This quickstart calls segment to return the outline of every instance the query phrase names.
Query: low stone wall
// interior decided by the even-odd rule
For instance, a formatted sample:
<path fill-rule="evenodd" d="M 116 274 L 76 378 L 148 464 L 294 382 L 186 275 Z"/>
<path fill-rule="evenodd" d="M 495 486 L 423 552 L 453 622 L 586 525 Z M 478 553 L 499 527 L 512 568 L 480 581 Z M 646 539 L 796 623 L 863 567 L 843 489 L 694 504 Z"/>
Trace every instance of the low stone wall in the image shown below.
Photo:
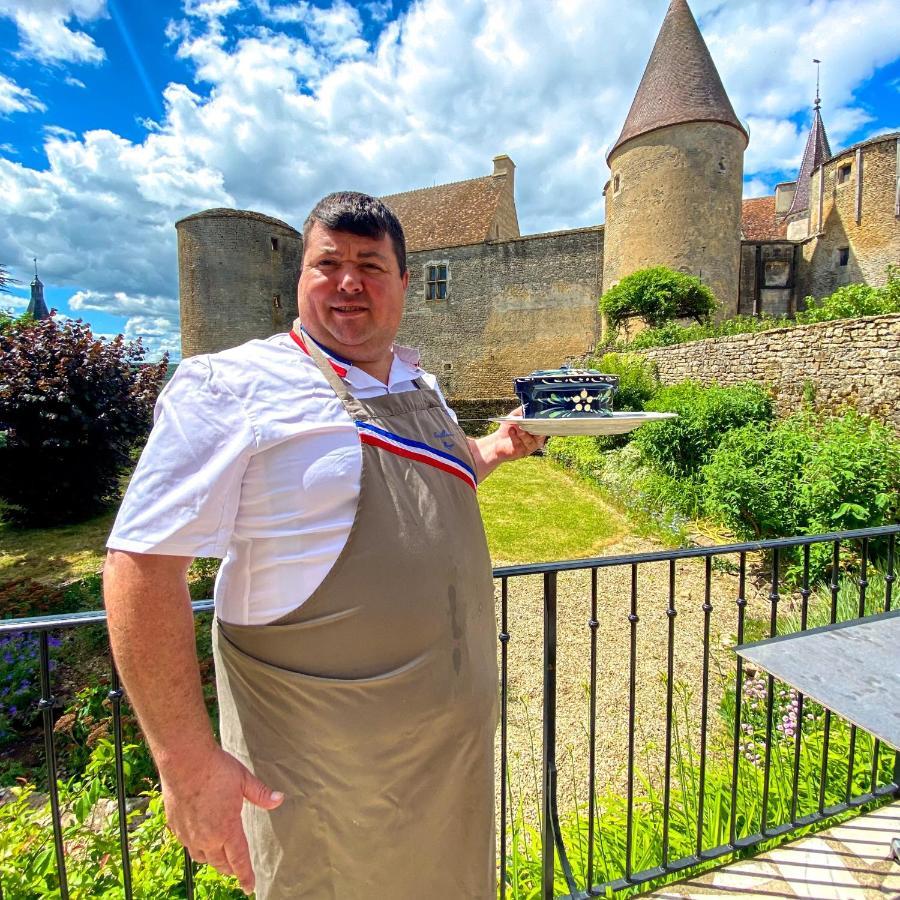
<path fill-rule="evenodd" d="M 900 313 L 884 316 L 832 321 L 790 328 L 704 340 L 676 346 L 641 351 L 644 356 L 656 364 L 662 384 L 670 384 L 690 379 L 706 383 L 716 381 L 722 384 L 755 381 L 769 385 L 774 391 L 778 416 L 785 416 L 799 408 L 808 384 L 813 391 L 815 409 L 836 413 L 849 406 L 890 424 L 900 433 Z"/>

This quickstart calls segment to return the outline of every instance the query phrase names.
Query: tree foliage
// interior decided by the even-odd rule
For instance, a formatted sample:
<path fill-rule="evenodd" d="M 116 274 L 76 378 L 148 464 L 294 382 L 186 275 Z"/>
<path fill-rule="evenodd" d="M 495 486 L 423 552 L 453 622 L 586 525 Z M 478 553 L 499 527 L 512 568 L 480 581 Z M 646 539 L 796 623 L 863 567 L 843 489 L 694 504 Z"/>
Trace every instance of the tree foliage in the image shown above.
<path fill-rule="evenodd" d="M 140 341 L 127 343 L 121 335 L 109 342 L 95 338 L 88 325 L 79 321 L 56 322 L 53 317 L 42 321 L 20 319 L 0 333 L 0 497 L 6 505 L 4 516 L 19 525 L 37 526 L 75 521 L 94 515 L 118 495 L 120 474 L 131 463 L 130 450 L 146 436 L 152 421 L 152 408 L 168 367 L 166 358 L 155 364 L 143 364 L 145 352 Z"/>
<path fill-rule="evenodd" d="M 691 318 L 700 323 L 707 320 L 718 304 L 711 290 L 701 282 L 699 278 L 676 271 L 664 266 L 657 266 L 636 271 L 623 279 L 601 297 L 600 308 L 614 326 L 631 317 L 639 317 L 653 328 L 678 318 Z"/>

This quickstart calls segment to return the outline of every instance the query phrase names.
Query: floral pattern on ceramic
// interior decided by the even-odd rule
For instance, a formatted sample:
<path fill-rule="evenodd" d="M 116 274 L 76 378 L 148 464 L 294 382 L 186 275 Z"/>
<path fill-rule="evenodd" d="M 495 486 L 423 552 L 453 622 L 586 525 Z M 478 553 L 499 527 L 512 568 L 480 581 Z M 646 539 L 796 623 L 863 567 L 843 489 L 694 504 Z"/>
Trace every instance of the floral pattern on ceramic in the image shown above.
<path fill-rule="evenodd" d="M 567 369 L 564 365 L 561 369 L 539 371 L 514 380 L 514 389 L 523 407 L 525 418 L 541 418 L 606 417 L 612 414 L 612 396 L 618 385 L 618 377 L 593 370 Z"/>

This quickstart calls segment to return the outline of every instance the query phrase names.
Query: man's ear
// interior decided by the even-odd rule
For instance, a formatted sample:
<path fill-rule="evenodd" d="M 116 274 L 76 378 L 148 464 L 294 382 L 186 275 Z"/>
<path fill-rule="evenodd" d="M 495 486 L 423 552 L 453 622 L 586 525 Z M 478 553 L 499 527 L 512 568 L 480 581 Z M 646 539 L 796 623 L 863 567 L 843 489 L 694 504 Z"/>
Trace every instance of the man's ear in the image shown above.
<path fill-rule="evenodd" d="M 404 290 L 408 289 L 409 277 L 409 271 L 407 267 L 402 277 L 402 282 Z"/>

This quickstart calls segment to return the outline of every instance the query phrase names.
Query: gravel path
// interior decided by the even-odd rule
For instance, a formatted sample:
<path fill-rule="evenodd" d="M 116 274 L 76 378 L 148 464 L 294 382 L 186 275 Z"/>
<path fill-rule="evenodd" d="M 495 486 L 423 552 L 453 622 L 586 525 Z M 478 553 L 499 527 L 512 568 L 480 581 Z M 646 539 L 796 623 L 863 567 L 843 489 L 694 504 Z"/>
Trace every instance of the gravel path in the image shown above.
<path fill-rule="evenodd" d="M 539 796 L 542 732 L 542 664 L 543 576 L 529 576 L 509 579 L 509 769 L 514 803 L 523 802 L 527 819 L 534 820 Z M 591 609 L 590 571 L 558 575 L 557 738 L 560 812 L 587 801 L 589 742 L 590 629 L 587 624 Z M 631 566 L 619 566 L 598 570 L 597 695 L 596 777 L 598 790 L 625 791 L 628 746 Z M 646 773 L 660 772 L 664 756 L 665 735 L 669 562 L 639 565 L 635 722 L 635 761 Z M 693 559 L 676 563 L 676 605 L 673 684 L 686 686 L 688 697 L 680 702 L 682 722 L 688 717 L 693 746 L 699 746 L 703 665 L 705 560 Z M 713 726 L 725 685 L 734 679 L 735 656 L 731 649 L 736 631 L 738 576 L 713 568 L 711 582 L 709 681 L 709 721 Z M 660 545 L 630 535 L 604 551 L 605 556 L 660 550 Z M 768 607 L 766 590 L 754 589 L 747 578 L 748 615 L 763 616 Z M 498 621 L 501 607 L 497 588 Z"/>

